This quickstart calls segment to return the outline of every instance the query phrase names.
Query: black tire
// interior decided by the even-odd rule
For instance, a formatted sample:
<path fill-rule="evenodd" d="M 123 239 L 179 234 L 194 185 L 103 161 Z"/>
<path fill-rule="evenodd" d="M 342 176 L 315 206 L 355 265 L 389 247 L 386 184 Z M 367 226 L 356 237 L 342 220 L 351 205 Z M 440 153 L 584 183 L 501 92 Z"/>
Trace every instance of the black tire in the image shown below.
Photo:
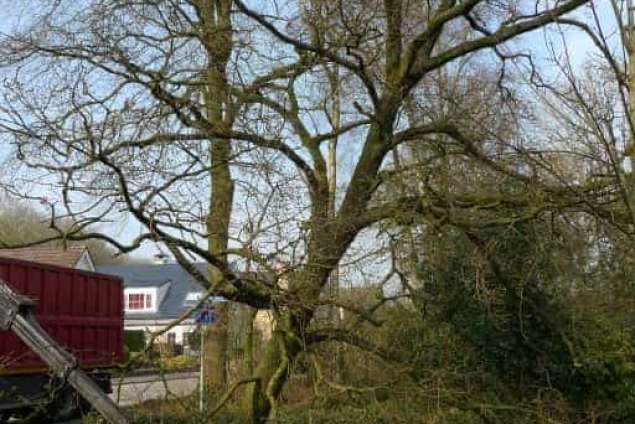
<path fill-rule="evenodd" d="M 82 412 L 83 400 L 79 394 L 70 386 L 63 387 L 49 406 L 49 416 L 57 421 L 66 421 L 80 417 Z"/>
<path fill-rule="evenodd" d="M 12 412 L 8 411 L 0 411 L 0 421 L 1 423 L 5 423 L 8 422 L 12 415 Z"/>

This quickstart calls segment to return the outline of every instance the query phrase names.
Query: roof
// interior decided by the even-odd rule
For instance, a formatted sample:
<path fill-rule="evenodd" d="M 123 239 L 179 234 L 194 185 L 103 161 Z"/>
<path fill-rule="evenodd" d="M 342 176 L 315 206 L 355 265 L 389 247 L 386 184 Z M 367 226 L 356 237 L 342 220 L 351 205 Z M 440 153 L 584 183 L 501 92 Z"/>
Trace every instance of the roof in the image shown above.
<path fill-rule="evenodd" d="M 202 285 L 193 278 L 184 268 L 177 264 L 150 264 L 148 265 L 110 265 L 97 267 L 97 272 L 118 276 L 123 279 L 125 288 L 131 288 L 135 287 L 144 288 L 154 287 L 158 288 L 169 282 L 167 293 L 163 296 L 156 312 L 140 312 L 128 315 L 125 319 L 136 320 L 154 320 L 173 319 L 179 317 L 187 308 L 185 300 L 189 292 L 201 292 L 205 290 Z M 202 273 L 206 273 L 206 264 L 194 264 Z"/>
<path fill-rule="evenodd" d="M 24 248 L 8 249 L 0 249 L 0 257 L 16 259 L 40 263 L 71 268 L 75 268 L 82 257 L 88 250 L 87 246 L 81 245 L 70 245 L 65 248 L 58 246 L 37 246 Z"/>

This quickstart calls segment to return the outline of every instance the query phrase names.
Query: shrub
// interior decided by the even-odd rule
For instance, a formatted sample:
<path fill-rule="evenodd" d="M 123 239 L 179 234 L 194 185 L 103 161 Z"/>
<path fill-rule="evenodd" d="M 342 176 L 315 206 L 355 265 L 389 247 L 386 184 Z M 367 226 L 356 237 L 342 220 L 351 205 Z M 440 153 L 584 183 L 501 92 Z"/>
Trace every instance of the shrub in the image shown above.
<path fill-rule="evenodd" d="M 179 355 L 177 356 L 161 358 L 160 361 L 160 366 L 163 370 L 168 371 L 174 371 L 185 370 L 195 368 L 199 365 L 199 359 L 195 357 L 184 355 Z"/>
<path fill-rule="evenodd" d="M 124 342 L 129 352 L 140 352 L 144 350 L 146 345 L 145 338 L 145 332 L 141 330 L 128 330 L 124 332 Z"/>

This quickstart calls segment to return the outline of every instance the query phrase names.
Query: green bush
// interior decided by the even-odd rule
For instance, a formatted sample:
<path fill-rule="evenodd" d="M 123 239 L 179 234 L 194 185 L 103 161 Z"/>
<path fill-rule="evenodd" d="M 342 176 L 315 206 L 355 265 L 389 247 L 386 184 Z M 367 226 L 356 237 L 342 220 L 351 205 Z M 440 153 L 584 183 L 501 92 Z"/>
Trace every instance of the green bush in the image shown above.
<path fill-rule="evenodd" d="M 195 368 L 199 365 L 199 358 L 185 355 L 177 355 L 177 356 L 161 358 L 160 361 L 160 366 L 163 370 L 168 371 L 174 371 L 185 370 Z"/>
<path fill-rule="evenodd" d="M 145 332 L 141 330 L 130 330 L 128 331 L 124 331 L 124 341 L 125 345 L 129 352 L 140 352 L 144 350 L 146 345 L 145 336 Z"/>

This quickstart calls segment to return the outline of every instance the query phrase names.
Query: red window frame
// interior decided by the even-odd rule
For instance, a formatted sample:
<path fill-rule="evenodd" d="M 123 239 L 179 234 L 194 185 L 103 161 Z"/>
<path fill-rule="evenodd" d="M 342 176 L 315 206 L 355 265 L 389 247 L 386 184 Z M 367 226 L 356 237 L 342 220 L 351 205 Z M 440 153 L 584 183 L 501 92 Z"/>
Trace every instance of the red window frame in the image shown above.
<path fill-rule="evenodd" d="M 129 293 L 127 296 L 127 310 L 144 310 L 152 308 L 152 295 L 148 293 Z"/>
<path fill-rule="evenodd" d="M 134 293 L 129 293 L 128 296 L 127 309 L 132 310 L 137 310 L 144 309 L 144 294 Z"/>

